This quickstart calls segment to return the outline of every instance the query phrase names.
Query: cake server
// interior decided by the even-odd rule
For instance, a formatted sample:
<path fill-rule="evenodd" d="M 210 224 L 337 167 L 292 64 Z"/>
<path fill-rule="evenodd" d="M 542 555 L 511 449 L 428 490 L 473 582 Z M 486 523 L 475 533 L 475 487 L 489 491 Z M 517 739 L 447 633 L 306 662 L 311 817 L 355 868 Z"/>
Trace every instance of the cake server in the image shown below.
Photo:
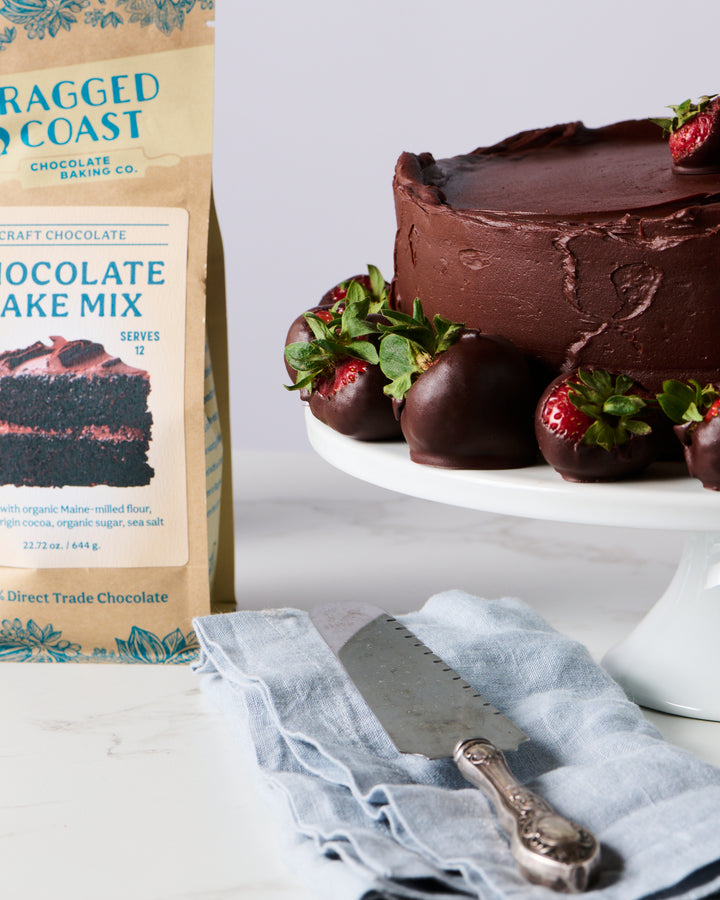
<path fill-rule="evenodd" d="M 433 758 L 452 757 L 463 776 L 487 795 L 509 837 L 512 853 L 521 872 L 530 881 L 565 893 L 585 891 L 600 863 L 599 843 L 588 830 L 556 813 L 548 803 L 522 786 L 511 773 L 502 751 L 515 749 L 527 737 L 394 617 L 369 604 L 337 604 L 318 605 L 310 614 L 312 620 L 399 751 Z"/>

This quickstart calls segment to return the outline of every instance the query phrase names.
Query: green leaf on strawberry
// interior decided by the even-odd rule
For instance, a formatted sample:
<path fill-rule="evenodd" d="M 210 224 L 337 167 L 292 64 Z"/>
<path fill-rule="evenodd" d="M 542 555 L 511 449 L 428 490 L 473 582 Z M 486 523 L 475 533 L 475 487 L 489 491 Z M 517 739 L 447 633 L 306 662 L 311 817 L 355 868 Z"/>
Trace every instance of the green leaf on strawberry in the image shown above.
<path fill-rule="evenodd" d="M 379 353 L 379 361 L 381 369 L 390 382 L 385 388 L 385 393 L 397 400 L 402 400 L 418 376 L 428 369 L 436 359 L 459 339 L 464 326 L 435 315 L 432 321 L 425 315 L 420 300 L 416 298 L 413 305 L 413 314 L 409 315 L 396 310 L 384 309 L 383 314 L 387 322 L 378 326 L 382 336 Z"/>
<path fill-rule="evenodd" d="M 355 293 L 351 288 L 340 318 L 339 334 L 354 339 L 377 333 L 377 325 L 367 320 L 368 316 L 376 311 L 372 308 L 376 305 L 368 296 L 356 297 L 350 295 Z"/>
<path fill-rule="evenodd" d="M 289 343 L 285 349 L 285 357 L 288 363 L 298 374 L 296 382 L 285 387 L 289 390 L 312 389 L 316 379 L 323 377 L 332 371 L 339 360 L 347 358 L 360 359 L 374 366 L 379 363 L 377 348 L 366 338 L 378 332 L 378 325 L 366 319 L 374 302 L 366 290 L 354 291 L 351 284 L 345 299 L 333 307 L 331 321 L 326 321 L 315 313 L 309 312 L 304 315 L 313 334 L 313 340 Z"/>
<path fill-rule="evenodd" d="M 598 445 L 609 451 L 625 443 L 631 435 L 648 435 L 651 431 L 651 426 L 641 418 L 641 413 L 648 405 L 645 399 L 636 393 L 630 393 L 638 387 L 628 376 L 622 375 L 613 376 L 605 370 L 588 370 L 580 369 L 577 373 L 577 380 L 569 383 L 568 400 L 578 409 L 592 420 L 583 437 L 583 443 Z"/>
<path fill-rule="evenodd" d="M 671 118 L 651 118 L 651 121 L 658 125 L 662 128 L 665 135 L 667 136 L 677 131 L 684 125 L 699 114 L 704 112 L 713 99 L 719 95 L 715 94 L 701 96 L 696 104 L 689 99 L 685 100 L 680 104 L 667 106 L 676 114 Z"/>
<path fill-rule="evenodd" d="M 390 380 L 384 392 L 395 399 L 401 400 L 410 388 L 416 376 L 427 369 L 433 358 L 416 342 L 400 335 L 391 333 L 383 337 L 380 345 L 379 362 L 384 375 Z"/>
<path fill-rule="evenodd" d="M 388 299 L 388 292 L 385 280 L 379 269 L 368 263 L 368 271 L 370 282 L 371 305 L 370 309 L 370 313 L 379 312 L 387 305 Z"/>
<path fill-rule="evenodd" d="M 716 387 L 710 383 L 703 387 L 693 378 L 687 383 L 671 379 L 663 382 L 663 391 L 657 395 L 658 402 L 665 415 L 676 424 L 702 421 L 706 413 L 720 395 Z"/>
<path fill-rule="evenodd" d="M 336 301 L 334 308 L 344 303 L 352 303 L 366 298 L 369 304 L 368 309 L 369 314 L 378 313 L 384 310 L 388 303 L 388 286 L 379 269 L 375 266 L 368 264 L 368 275 L 355 276 L 336 285 L 328 294 Z"/>

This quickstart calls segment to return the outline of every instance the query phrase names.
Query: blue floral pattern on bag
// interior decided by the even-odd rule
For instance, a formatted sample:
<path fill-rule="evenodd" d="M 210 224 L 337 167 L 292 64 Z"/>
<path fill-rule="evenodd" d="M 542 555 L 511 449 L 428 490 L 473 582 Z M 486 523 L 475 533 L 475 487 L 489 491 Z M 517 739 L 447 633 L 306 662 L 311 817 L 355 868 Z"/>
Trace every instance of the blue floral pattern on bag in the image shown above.
<path fill-rule="evenodd" d="M 80 15 L 84 13 L 83 20 L 85 24 L 101 28 L 116 27 L 128 23 L 138 24 L 143 27 L 154 26 L 165 35 L 184 27 L 186 17 L 196 7 L 208 11 L 214 9 L 214 0 L 1 0 L 0 15 L 16 26 L 22 27 L 31 39 L 43 40 L 46 36 L 54 37 L 63 30 L 68 31 L 80 20 Z M 0 31 L 0 52 L 16 39 L 17 32 L 15 27 L 9 26 Z"/>
<path fill-rule="evenodd" d="M 130 663 L 173 664 L 189 662 L 195 658 L 199 650 L 199 643 L 194 632 L 183 635 L 179 628 L 167 635 L 162 639 L 151 632 L 134 626 L 126 642 L 116 637 L 118 652 L 117 661 Z"/>
<path fill-rule="evenodd" d="M 62 30 L 70 30 L 71 26 L 78 21 L 76 14 L 82 11 L 89 4 L 90 0 L 3 0 L 3 4 L 0 10 L 0 14 L 16 25 L 22 26 L 31 38 L 43 39 L 47 35 L 54 37 Z"/>
<path fill-rule="evenodd" d="M 24 627 L 20 619 L 3 620 L 0 630 L 0 660 L 22 662 L 68 662 L 77 661 L 82 657 L 80 645 L 62 639 L 62 633 L 56 630 L 49 624 L 42 628 L 31 619 Z"/>
<path fill-rule="evenodd" d="M 56 630 L 51 624 L 41 627 L 31 619 L 25 624 L 18 618 L 11 620 L 3 620 L 0 628 L 0 661 L 29 662 L 87 662 L 85 661 L 157 664 L 186 664 L 196 659 L 199 652 L 199 643 L 194 630 L 184 635 L 179 627 L 162 638 L 147 630 L 134 626 L 127 640 L 115 638 L 117 652 L 99 648 L 90 655 L 82 654 L 80 645 L 62 638 L 62 632 Z"/>
<path fill-rule="evenodd" d="M 0 51 L 4 50 L 15 39 L 16 33 L 16 29 L 11 27 L 5 27 L 0 33 Z"/>
<path fill-rule="evenodd" d="M 210 10 L 214 8 L 214 0 L 158 0 L 116 0 L 117 6 L 125 9 L 129 16 L 128 21 L 138 23 L 145 27 L 153 24 L 161 31 L 167 34 L 176 28 L 183 29 L 186 15 L 190 13 L 196 4 L 202 9 Z"/>

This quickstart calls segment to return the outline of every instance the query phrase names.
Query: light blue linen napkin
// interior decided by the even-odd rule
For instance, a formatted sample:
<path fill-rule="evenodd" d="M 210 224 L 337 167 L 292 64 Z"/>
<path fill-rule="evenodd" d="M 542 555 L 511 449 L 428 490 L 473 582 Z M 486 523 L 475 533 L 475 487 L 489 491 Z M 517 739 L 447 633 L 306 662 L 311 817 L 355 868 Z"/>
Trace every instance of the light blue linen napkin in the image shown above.
<path fill-rule="evenodd" d="M 388 898 L 439 900 L 462 898 L 548 900 L 555 892 L 530 884 L 518 874 L 507 840 L 483 794 L 464 780 L 450 760 L 431 761 L 398 753 L 303 610 L 282 609 L 240 612 L 195 620 L 202 655 L 195 667 L 223 705 L 240 738 L 252 747 L 263 781 L 292 840 L 293 865 L 312 888 L 313 896 L 337 900 Z M 625 900 L 710 897 L 720 890 L 720 770 L 667 743 L 581 645 L 555 631 L 527 605 L 516 599 L 486 600 L 452 590 L 433 596 L 420 611 L 396 617 L 530 736 L 506 758 L 518 778 L 562 813 L 591 829 L 602 843 L 603 867 L 590 896 L 594 900 Z"/>

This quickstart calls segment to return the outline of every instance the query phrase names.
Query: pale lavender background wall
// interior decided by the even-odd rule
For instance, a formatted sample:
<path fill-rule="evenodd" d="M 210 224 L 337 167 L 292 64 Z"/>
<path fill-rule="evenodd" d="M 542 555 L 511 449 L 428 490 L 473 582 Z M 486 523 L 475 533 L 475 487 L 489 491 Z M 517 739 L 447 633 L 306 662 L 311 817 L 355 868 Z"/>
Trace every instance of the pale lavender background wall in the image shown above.
<path fill-rule="evenodd" d="M 666 114 L 665 105 L 720 90 L 714 39 L 720 31 L 720 4 L 715 0 L 512 0 L 412 0 L 216 0 L 215 192 L 226 247 L 231 337 L 233 442 L 236 449 L 308 450 L 298 397 L 283 390 L 282 347 L 289 322 L 334 283 L 374 263 L 390 278 L 395 223 L 390 182 L 396 158 L 404 150 L 447 156 L 468 151 L 526 128 L 579 119 L 590 125 Z"/>

